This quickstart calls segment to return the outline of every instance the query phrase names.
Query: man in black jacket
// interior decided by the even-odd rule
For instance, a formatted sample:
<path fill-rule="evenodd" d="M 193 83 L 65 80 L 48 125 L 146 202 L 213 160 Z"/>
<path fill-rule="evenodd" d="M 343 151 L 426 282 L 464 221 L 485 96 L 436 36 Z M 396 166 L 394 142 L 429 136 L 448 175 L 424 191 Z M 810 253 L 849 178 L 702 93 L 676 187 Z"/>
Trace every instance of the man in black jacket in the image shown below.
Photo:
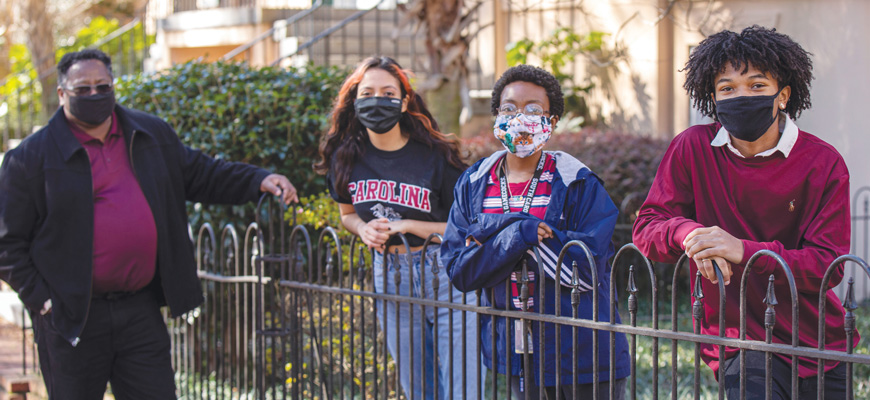
<path fill-rule="evenodd" d="M 6 154 L 0 172 L 0 277 L 14 288 L 33 317 L 42 371 L 50 397 L 68 399 L 102 399 L 108 381 L 118 399 L 167 399 L 176 397 L 169 348 L 169 336 L 158 307 L 168 305 L 174 317 L 191 310 L 204 301 L 187 228 L 186 201 L 235 204 L 256 200 L 261 191 L 279 195 L 285 203 L 297 200 L 296 191 L 287 178 L 249 165 L 217 160 L 182 145 L 172 127 L 157 117 L 114 104 L 110 57 L 96 49 L 64 55 L 58 66 L 60 108 L 45 126 Z"/>

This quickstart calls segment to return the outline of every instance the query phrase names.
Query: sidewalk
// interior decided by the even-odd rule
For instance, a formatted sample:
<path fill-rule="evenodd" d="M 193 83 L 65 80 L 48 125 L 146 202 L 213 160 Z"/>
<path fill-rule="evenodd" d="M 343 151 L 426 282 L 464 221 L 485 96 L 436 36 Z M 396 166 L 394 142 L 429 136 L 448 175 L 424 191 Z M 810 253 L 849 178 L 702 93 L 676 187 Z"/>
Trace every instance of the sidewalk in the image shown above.
<path fill-rule="evenodd" d="M 12 384 L 27 384 L 29 391 L 26 396 L 27 400 L 46 400 L 47 396 L 42 378 L 35 367 L 36 351 L 33 341 L 33 333 L 30 327 L 30 317 L 22 314 L 22 305 L 16 293 L 0 282 L 0 400 L 25 399 L 19 395 L 12 393 Z M 112 400 L 115 398 L 110 394 L 106 394 L 103 400 Z M 22 338 L 26 335 L 27 341 L 23 343 L 26 347 L 22 350 Z M 27 329 L 23 331 L 22 324 L 26 324 Z"/>
<path fill-rule="evenodd" d="M 45 399 L 43 384 L 40 376 L 35 373 L 34 364 L 35 354 L 33 343 L 32 331 L 28 328 L 26 332 L 22 332 L 22 325 L 21 305 L 15 293 L 10 291 L 0 291 L 0 400 L 20 398 L 24 398 L 11 393 L 13 384 L 26 384 L 30 387 L 26 399 L 35 400 Z M 26 323 L 29 328 L 30 319 L 26 317 Z M 27 341 L 21 342 L 26 335 Z M 27 347 L 22 349 L 22 343 Z"/>

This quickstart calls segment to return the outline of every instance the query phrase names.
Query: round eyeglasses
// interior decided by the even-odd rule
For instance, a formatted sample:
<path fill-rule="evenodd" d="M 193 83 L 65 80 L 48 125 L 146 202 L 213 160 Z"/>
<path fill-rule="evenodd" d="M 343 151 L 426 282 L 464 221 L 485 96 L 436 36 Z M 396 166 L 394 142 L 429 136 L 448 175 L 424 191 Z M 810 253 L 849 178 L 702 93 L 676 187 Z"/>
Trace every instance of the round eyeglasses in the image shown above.
<path fill-rule="evenodd" d="M 541 116 L 545 114 L 549 114 L 549 110 L 545 110 L 538 104 L 532 103 L 533 104 L 528 104 L 523 108 L 522 115 Z M 508 103 L 509 104 L 504 104 L 498 108 L 499 115 L 513 117 L 517 115 L 519 111 L 516 105 Z"/>

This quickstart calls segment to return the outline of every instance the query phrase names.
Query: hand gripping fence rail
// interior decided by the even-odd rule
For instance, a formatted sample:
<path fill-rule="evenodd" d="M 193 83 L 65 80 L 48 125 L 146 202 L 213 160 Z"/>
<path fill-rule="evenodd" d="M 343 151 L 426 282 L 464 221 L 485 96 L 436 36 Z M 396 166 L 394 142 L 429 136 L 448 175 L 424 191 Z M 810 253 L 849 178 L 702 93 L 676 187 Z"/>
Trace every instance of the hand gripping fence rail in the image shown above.
<path fill-rule="evenodd" d="M 857 323 L 853 276 L 845 277 L 845 351 L 826 349 L 826 305 L 834 299 L 832 290 L 819 290 L 819 331 L 801 332 L 797 287 L 792 269 L 779 254 L 764 249 L 753 255 L 740 273 L 740 299 L 727 298 L 722 271 L 714 264 L 718 284 L 712 285 L 699 274 L 689 276 L 689 259 L 684 256 L 673 266 L 649 262 L 632 243 L 620 247 L 607 267 L 609 280 L 596 268 L 589 268 L 589 282 L 582 282 L 579 269 L 597 265 L 593 253 L 581 240 L 570 241 L 559 251 L 555 278 L 546 274 L 538 248 L 533 249 L 535 264 L 522 262 L 515 290 L 521 309 L 490 306 L 497 293 L 494 287 L 455 295 L 435 247 L 443 237 L 431 234 L 417 253 L 401 232 L 392 251 L 372 251 L 356 237 L 330 227 L 318 228 L 315 241 L 309 227 L 283 221 L 286 214 L 294 216 L 302 210 L 286 210 L 267 196 L 258 205 L 257 219 L 247 227 L 243 239 L 231 225 L 223 228 L 218 238 L 212 224 L 202 224 L 193 240 L 206 302 L 201 307 L 177 318 L 167 317 L 179 395 L 191 399 L 422 399 L 424 391 L 436 399 L 509 399 L 516 384 L 535 385 L 538 398 L 546 398 L 548 389 L 536 382 L 553 382 L 569 398 L 582 398 L 580 374 L 590 374 L 592 400 L 616 397 L 616 350 L 617 335 L 625 334 L 631 363 L 624 398 L 636 399 L 726 398 L 723 366 L 715 376 L 701 360 L 702 348 L 718 350 L 718 365 L 724 365 L 727 349 L 740 359 L 740 398 L 758 397 L 759 393 L 747 393 L 746 351 L 764 353 L 766 398 L 770 398 L 772 362 L 778 358 L 790 361 L 793 399 L 805 379 L 818 380 L 817 398 L 824 399 L 825 363 L 846 363 L 847 398 L 864 398 L 869 377 L 854 372 L 870 365 L 865 345 L 857 350 L 853 345 Z M 843 276 L 844 264 L 853 263 L 870 276 L 866 261 L 852 254 L 836 258 L 826 271 L 819 287 L 829 289 Z M 764 311 L 765 338 L 747 338 L 747 309 Z M 707 302 L 719 306 L 718 334 L 701 334 Z M 512 359 L 515 344 L 514 329 L 497 332 L 497 319 L 510 328 L 519 323 L 523 347 L 535 349 Z M 750 304 L 746 294 L 749 281 L 768 288 L 762 304 Z M 791 297 L 791 327 L 777 326 L 777 317 L 787 292 Z M 725 332 L 725 311 L 739 302 L 739 330 Z M 818 377 L 800 378 L 798 359 L 818 360 Z M 670 328 L 660 328 L 660 309 L 667 310 L 667 302 L 659 303 L 660 291 L 670 291 Z M 485 359 L 503 361 L 503 371 L 522 370 L 520 377 L 483 368 Z M 505 304 L 513 304 L 513 286 L 505 281 Z M 818 337 L 818 347 L 800 345 L 801 337 Z M 592 356 L 590 371 L 580 371 L 581 357 Z M 553 347 L 558 360 L 549 360 L 543 344 Z M 581 308 L 581 299 L 591 294 L 591 310 Z M 570 301 L 570 315 L 563 312 L 563 292 Z M 589 339 L 593 348 L 582 349 L 583 336 Z M 768 259 L 762 276 L 759 265 L 760 258 Z M 482 338 L 494 338 L 478 351 Z M 608 293 L 610 304 L 598 304 Z M 529 270 L 534 269 L 535 283 L 529 279 Z M 476 327 L 476 337 L 464 334 Z M 672 271 L 671 280 L 659 279 Z"/>

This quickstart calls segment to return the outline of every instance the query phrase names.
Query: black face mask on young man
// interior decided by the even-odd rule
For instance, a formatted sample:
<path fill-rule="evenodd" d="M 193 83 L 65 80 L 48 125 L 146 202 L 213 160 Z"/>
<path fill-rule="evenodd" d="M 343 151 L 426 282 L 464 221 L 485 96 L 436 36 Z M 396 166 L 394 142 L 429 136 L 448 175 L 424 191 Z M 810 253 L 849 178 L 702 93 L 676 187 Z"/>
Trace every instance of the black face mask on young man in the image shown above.
<path fill-rule="evenodd" d="M 357 99 L 354 103 L 355 112 L 360 122 L 367 128 L 376 133 L 381 134 L 388 132 L 398 123 L 402 116 L 402 100 L 397 98 L 385 97 L 367 97 Z"/>
<path fill-rule="evenodd" d="M 67 100 L 69 104 L 69 112 L 79 120 L 93 126 L 99 125 L 105 121 L 111 114 L 114 108 L 115 102 L 114 92 L 104 93 L 87 96 L 67 96 Z"/>
<path fill-rule="evenodd" d="M 779 95 L 779 91 L 775 94 L 770 96 L 744 96 L 722 100 L 716 102 L 716 113 L 719 121 L 732 136 L 743 141 L 753 142 L 759 139 L 776 120 L 776 114 L 774 114 L 775 105 L 774 101 Z"/>

